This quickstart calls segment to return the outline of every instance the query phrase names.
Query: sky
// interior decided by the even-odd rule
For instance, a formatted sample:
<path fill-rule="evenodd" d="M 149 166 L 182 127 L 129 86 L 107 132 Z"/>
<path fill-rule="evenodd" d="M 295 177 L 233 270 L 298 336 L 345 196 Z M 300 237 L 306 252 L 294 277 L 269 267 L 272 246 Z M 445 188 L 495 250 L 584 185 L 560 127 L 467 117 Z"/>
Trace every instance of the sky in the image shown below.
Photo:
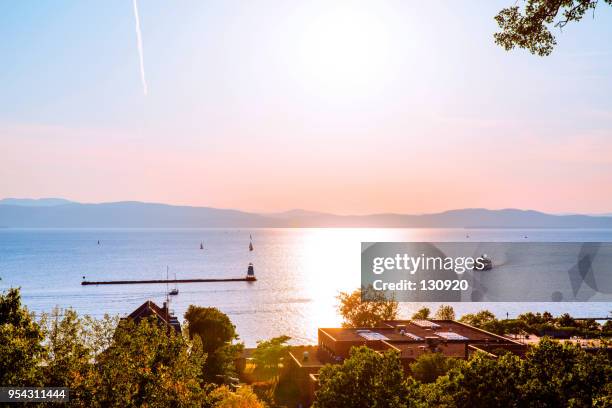
<path fill-rule="evenodd" d="M 507 52 L 494 44 L 495 14 L 515 1 L 414 2 L 398 1 L 300 1 L 234 0 L 186 1 L 138 0 L 145 88 L 143 84 L 133 1 L 82 2 L 77 0 L 0 2 L 0 197 L 61 197 L 88 203 L 131 200 L 273 212 L 297 208 L 346 214 L 383 213 L 425 213 L 469 207 L 534 209 L 554 213 L 612 213 L 612 7 L 603 4 L 583 21 L 556 32 L 558 45 L 550 57 L 536 57 L 523 50 Z"/>

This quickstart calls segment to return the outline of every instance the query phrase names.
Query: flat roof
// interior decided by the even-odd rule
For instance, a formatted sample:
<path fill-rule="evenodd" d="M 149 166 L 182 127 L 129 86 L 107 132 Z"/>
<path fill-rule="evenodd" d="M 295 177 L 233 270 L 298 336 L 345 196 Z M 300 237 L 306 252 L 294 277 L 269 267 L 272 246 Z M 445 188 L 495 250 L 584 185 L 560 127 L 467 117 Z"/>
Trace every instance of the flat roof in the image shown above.
<path fill-rule="evenodd" d="M 424 354 L 431 353 L 431 349 L 422 343 L 398 343 L 384 342 L 391 349 L 397 349 L 400 353 L 400 358 L 405 359 L 415 359 Z M 438 351 L 442 353 L 447 357 L 464 358 L 465 356 L 465 343 L 441 343 L 437 345 Z"/>
<path fill-rule="evenodd" d="M 439 338 L 445 341 L 466 342 L 473 342 L 516 343 L 511 339 L 501 336 L 452 320 L 396 320 L 383 322 L 384 327 L 370 328 L 319 328 L 320 331 L 335 341 L 342 342 L 350 342 L 363 344 L 374 341 L 381 341 L 424 342 L 427 337 Z"/>
<path fill-rule="evenodd" d="M 381 341 L 385 340 L 398 341 L 415 341 L 414 339 L 406 335 L 402 335 L 395 329 L 391 327 L 383 327 L 379 328 L 319 328 L 319 330 L 326 334 L 334 340 L 336 341 L 345 342 L 365 343 L 369 341 Z"/>
<path fill-rule="evenodd" d="M 303 367 L 319 367 L 325 364 L 318 359 L 318 346 L 292 346 L 289 351 L 289 355 L 295 362 L 298 366 Z M 308 352 L 308 359 L 304 361 L 304 352 Z"/>
<path fill-rule="evenodd" d="M 385 326 L 402 329 L 423 338 L 428 337 L 438 337 L 450 340 L 488 341 L 497 342 L 501 341 L 510 343 L 515 342 L 508 338 L 494 334 L 460 322 L 452 320 L 445 320 L 431 319 L 427 321 L 435 324 L 430 327 L 424 327 L 423 320 L 395 320 L 382 322 Z M 447 334 L 449 333 L 457 333 L 455 334 Z"/>

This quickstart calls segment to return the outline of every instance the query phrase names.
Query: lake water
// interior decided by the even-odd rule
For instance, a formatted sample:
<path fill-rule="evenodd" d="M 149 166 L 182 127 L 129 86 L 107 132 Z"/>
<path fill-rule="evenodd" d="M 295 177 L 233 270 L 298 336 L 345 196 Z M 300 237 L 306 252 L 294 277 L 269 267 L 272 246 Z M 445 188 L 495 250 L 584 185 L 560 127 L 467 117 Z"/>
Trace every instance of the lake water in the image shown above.
<path fill-rule="evenodd" d="M 254 263 L 257 282 L 196 283 L 178 285 L 180 293 L 172 298 L 171 308 L 181 320 L 189 304 L 217 307 L 230 316 L 246 346 L 254 346 L 256 341 L 283 334 L 291 336 L 295 344 L 316 343 L 317 327 L 335 327 L 341 322 L 336 310 L 338 291 L 352 291 L 360 285 L 360 242 L 365 241 L 465 241 L 468 233 L 471 241 L 598 242 L 612 242 L 612 230 L 387 229 L 49 229 L 0 229 L 0 290 L 21 286 L 24 303 L 35 312 L 49 311 L 54 307 L 73 308 L 80 313 L 100 317 L 106 313 L 124 316 L 149 299 L 161 305 L 165 298 L 166 284 L 81 286 L 82 275 L 89 280 L 165 279 L 168 266 L 171 278 L 238 277 L 245 276 L 249 261 Z M 504 318 L 507 312 L 511 318 L 525 311 L 550 311 L 554 314 L 568 312 L 577 316 L 605 316 L 612 308 L 612 303 L 453 303 L 458 315 L 486 308 Z M 438 304 L 405 303 L 400 306 L 402 316 L 407 317 L 424 304 L 435 310 Z M 254 252 L 248 252 L 249 234 L 253 236 Z M 200 242 L 204 244 L 204 250 L 200 250 Z"/>

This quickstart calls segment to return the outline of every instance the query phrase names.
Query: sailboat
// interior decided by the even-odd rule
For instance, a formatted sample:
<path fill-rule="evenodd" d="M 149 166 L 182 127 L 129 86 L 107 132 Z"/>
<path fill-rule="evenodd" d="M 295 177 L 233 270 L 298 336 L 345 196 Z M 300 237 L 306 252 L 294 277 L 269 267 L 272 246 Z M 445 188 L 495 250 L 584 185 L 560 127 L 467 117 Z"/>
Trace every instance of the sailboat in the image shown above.
<path fill-rule="evenodd" d="M 200 247 L 201 251 L 202 250 L 204 249 L 203 242 L 201 242 Z"/>
<path fill-rule="evenodd" d="M 249 247 L 249 251 L 253 251 L 252 236 L 250 233 L 250 240 Z"/>
<path fill-rule="evenodd" d="M 178 295 L 179 293 L 179 291 L 176 284 L 176 273 L 175 276 L 175 287 L 168 292 L 168 295 Z"/>
<path fill-rule="evenodd" d="M 169 267 L 167 265 L 166 278 L 166 286 L 167 296 L 170 295 L 178 295 L 179 292 L 177 287 L 176 286 L 176 273 L 175 276 L 175 288 L 171 289 L 173 290 L 168 291 L 168 284 L 169 280 L 168 275 L 169 271 Z"/>

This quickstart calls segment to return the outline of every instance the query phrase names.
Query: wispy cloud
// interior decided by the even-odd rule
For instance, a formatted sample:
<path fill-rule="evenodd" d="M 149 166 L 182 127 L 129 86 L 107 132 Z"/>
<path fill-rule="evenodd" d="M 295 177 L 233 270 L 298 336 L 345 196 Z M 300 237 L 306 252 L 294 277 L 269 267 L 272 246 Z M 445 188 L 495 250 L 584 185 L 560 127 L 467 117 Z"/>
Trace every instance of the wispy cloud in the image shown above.
<path fill-rule="evenodd" d="M 135 18 L 135 26 L 137 38 L 137 44 L 139 55 L 141 80 L 143 88 L 143 92 L 145 96 L 148 94 L 148 88 L 146 80 L 144 64 L 144 58 L 142 38 L 137 0 L 133 0 L 133 6 Z"/>

